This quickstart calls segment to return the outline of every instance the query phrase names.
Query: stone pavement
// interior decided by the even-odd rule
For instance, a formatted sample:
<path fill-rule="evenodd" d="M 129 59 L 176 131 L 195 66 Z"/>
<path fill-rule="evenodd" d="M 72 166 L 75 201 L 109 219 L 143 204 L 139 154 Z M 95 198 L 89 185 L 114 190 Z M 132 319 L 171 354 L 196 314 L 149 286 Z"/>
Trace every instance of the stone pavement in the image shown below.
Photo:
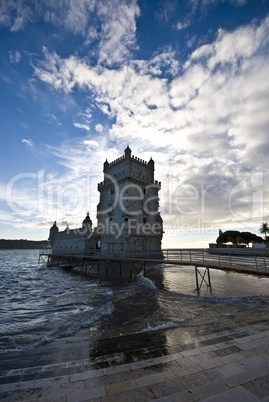
<path fill-rule="evenodd" d="M 269 401 L 269 322 L 259 322 L 242 327 L 214 333 L 205 333 L 196 338 L 190 338 L 179 328 L 170 330 L 124 336 L 116 338 L 99 340 L 93 348 L 89 348 L 89 342 L 85 339 L 78 339 L 66 344 L 65 348 L 60 347 L 60 342 L 52 347 L 45 345 L 42 350 L 18 354 L 2 355 L 0 376 L 0 401 L 33 401 L 78 402 L 82 401 L 119 402 L 158 400 L 163 402 L 184 401 L 230 401 Z"/>

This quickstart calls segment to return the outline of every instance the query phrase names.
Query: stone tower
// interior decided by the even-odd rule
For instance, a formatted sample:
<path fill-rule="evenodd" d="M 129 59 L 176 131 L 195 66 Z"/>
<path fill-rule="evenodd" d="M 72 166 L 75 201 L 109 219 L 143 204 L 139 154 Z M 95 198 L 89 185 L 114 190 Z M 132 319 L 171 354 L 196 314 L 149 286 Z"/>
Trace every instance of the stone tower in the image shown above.
<path fill-rule="evenodd" d="M 161 187 L 161 183 L 154 180 L 154 161 L 151 159 L 147 162 L 133 156 L 131 150 L 128 145 L 124 155 L 109 164 L 107 160 L 104 164 L 104 181 L 98 184 L 98 190 L 100 193 L 100 201 L 97 207 L 98 233 L 101 234 L 101 248 L 102 254 L 107 254 L 124 255 L 134 251 L 161 250 L 161 243 L 163 231 L 162 219 L 159 212 L 158 193 Z"/>

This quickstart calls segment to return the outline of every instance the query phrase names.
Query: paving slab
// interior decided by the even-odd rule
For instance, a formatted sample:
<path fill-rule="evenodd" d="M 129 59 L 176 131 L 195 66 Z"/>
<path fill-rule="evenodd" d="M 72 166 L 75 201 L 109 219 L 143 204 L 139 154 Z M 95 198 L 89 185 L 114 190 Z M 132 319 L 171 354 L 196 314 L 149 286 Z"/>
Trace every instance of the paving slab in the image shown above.
<path fill-rule="evenodd" d="M 89 401 L 106 395 L 105 387 L 97 387 L 99 388 L 86 389 L 79 391 L 74 392 L 67 394 L 66 402 L 78 402 Z"/>
<path fill-rule="evenodd" d="M 190 387 L 186 390 L 182 392 L 176 393 L 175 396 L 179 402 L 185 401 L 197 401 L 209 396 L 214 395 L 218 392 L 220 392 L 228 389 L 229 387 L 224 383 L 219 380 L 216 380 L 206 384 L 193 387 L 192 386 Z"/>
<path fill-rule="evenodd" d="M 28 357 L 23 354 L 19 367 L 16 366 L 15 354 L 10 357 L 6 355 L 0 375 L 0 402 L 12 401 L 69 402 L 89 401 L 94 402 L 124 402 L 157 400 L 165 402 L 186 401 L 241 401 L 260 401 L 269 402 L 269 323 L 264 322 L 246 326 L 233 330 L 213 333 L 190 339 L 180 339 L 178 331 L 169 331 L 169 336 L 173 338 L 173 348 L 166 348 L 168 354 L 162 355 L 163 349 L 158 352 L 158 338 L 155 333 L 153 339 L 154 346 L 150 346 L 150 334 L 130 337 L 122 337 L 109 344 L 109 340 L 101 340 L 103 348 L 99 347 L 99 355 L 89 349 L 88 343 L 83 340 L 80 351 L 78 340 L 71 349 L 64 347 L 61 354 L 63 360 L 52 363 L 56 348 L 51 348 L 49 357 L 45 355 L 44 350 L 33 352 Z M 59 341 L 56 347 L 62 346 Z"/>
<path fill-rule="evenodd" d="M 121 383 L 111 384 L 106 386 L 106 393 L 107 395 L 118 394 L 138 388 L 137 384 L 135 380 L 128 380 L 130 381 L 119 382 Z"/>
<path fill-rule="evenodd" d="M 137 384 L 138 387 L 143 387 L 147 385 L 150 385 L 162 382 L 166 380 L 174 379 L 176 376 L 172 370 L 168 370 L 161 373 L 153 374 L 138 378 L 135 380 Z"/>
<path fill-rule="evenodd" d="M 201 399 L 201 401 L 206 402 L 214 402 L 218 401 L 225 402 L 232 402 L 230 401 L 237 402 L 252 402 L 259 401 L 259 399 L 242 387 L 241 388 L 240 386 L 235 388 L 218 393 L 213 396 L 208 397 L 203 399 Z"/>
<path fill-rule="evenodd" d="M 249 382 L 243 385 L 244 388 L 253 394 L 257 397 L 262 399 L 263 398 L 268 397 L 269 393 L 269 375 L 265 376 Z"/>

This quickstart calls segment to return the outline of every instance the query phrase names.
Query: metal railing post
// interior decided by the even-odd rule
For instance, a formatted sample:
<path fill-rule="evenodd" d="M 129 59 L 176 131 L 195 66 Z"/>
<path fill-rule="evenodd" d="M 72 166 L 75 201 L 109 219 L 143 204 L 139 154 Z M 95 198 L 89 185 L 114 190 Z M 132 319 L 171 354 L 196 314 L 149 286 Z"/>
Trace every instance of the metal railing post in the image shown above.
<path fill-rule="evenodd" d="M 258 271 L 258 266 L 257 261 L 257 257 L 255 254 L 255 262 L 257 273 Z"/>
<path fill-rule="evenodd" d="M 198 277 L 197 266 L 195 266 L 195 270 L 196 284 L 196 288 L 198 292 L 199 290 L 199 286 Z"/>

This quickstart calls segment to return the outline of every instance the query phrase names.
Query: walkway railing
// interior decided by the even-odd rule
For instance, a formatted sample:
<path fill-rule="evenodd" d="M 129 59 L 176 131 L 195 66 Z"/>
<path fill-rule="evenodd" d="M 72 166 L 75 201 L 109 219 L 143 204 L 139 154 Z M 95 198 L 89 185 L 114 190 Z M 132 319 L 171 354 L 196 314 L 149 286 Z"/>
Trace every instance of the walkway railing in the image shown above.
<path fill-rule="evenodd" d="M 225 269 L 243 272 L 254 273 L 260 275 L 269 275 L 269 256 L 258 254 L 248 255 L 239 251 L 237 255 L 223 251 L 212 252 L 202 249 L 162 249 L 164 250 L 131 251 L 122 255 L 104 255 L 98 250 L 88 254 L 63 254 L 61 255 L 40 253 L 39 260 L 46 256 L 48 266 L 61 265 L 71 267 L 78 267 L 88 273 L 100 274 L 100 269 L 103 270 L 103 274 L 107 279 L 117 275 L 122 278 L 122 274 L 126 275 L 131 279 L 143 271 L 145 276 L 147 270 L 146 265 L 151 264 L 172 265 L 180 267 L 186 265 L 191 266 L 195 269 L 196 288 L 199 292 L 203 283 L 211 288 L 210 269 Z"/>
<path fill-rule="evenodd" d="M 115 258 L 122 259 L 135 260 L 140 259 L 146 261 L 165 264 L 166 263 L 178 265 L 189 265 L 213 268 L 229 268 L 243 271 L 245 267 L 249 272 L 254 271 L 260 273 L 264 272 L 269 274 L 269 256 L 265 254 L 257 253 L 255 251 L 245 252 L 240 252 L 240 248 L 235 255 L 234 250 L 230 253 L 228 250 L 220 251 L 215 250 L 212 252 L 206 249 L 163 249 L 161 250 L 151 250 L 141 251 L 131 250 L 123 255 L 123 254 L 116 255 L 116 253 L 103 255 L 99 250 L 94 250 L 94 252 L 88 254 L 84 253 L 79 255 L 75 254 L 69 254 L 69 256 L 73 255 L 81 258 L 85 257 L 94 259 L 95 256 L 99 259 L 108 259 L 115 260 Z M 41 254 L 46 254 L 50 255 L 50 251 L 42 250 Z"/>
<path fill-rule="evenodd" d="M 245 252 L 241 253 L 239 249 L 237 253 L 226 251 L 215 251 L 212 253 L 204 249 L 164 249 L 160 250 L 152 250 L 143 252 L 139 251 L 130 253 L 129 257 L 148 259 L 160 259 L 160 254 L 162 254 L 163 263 L 167 262 L 171 263 L 172 261 L 179 262 L 193 263 L 193 265 L 213 265 L 219 268 L 238 266 L 255 268 L 257 272 L 261 269 L 269 269 L 269 257 L 265 254 L 252 252 L 250 256 Z"/>

